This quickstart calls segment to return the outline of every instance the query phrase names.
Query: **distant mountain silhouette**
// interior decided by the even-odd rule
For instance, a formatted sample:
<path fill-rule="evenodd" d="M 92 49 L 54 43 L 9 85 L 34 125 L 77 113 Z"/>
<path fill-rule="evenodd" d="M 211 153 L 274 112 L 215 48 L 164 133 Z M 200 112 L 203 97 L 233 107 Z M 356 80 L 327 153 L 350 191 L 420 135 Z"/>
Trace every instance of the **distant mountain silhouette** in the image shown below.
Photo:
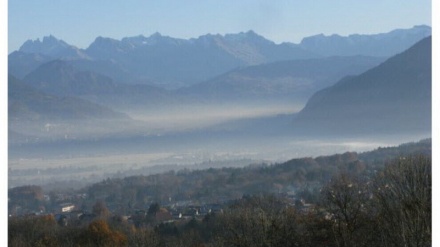
<path fill-rule="evenodd" d="M 85 71 L 78 69 L 70 63 L 62 60 L 54 60 L 42 65 L 27 75 L 23 80 L 26 84 L 46 93 L 59 96 L 64 96 L 79 97 L 90 100 L 96 103 L 107 105 L 113 107 L 120 107 L 124 104 L 131 105 L 137 104 L 140 107 L 147 102 L 154 102 L 160 99 L 167 100 L 168 94 L 165 90 L 151 86 L 145 85 L 133 85 L 117 83 L 110 78 L 95 72 Z"/>
<path fill-rule="evenodd" d="M 105 107 L 80 99 L 72 97 L 60 97 L 44 93 L 28 85 L 16 78 L 10 75 L 8 78 L 8 112 L 10 122 L 21 121 L 36 121 L 59 120 L 70 120 L 93 119 L 124 119 L 129 117 L 123 113 L 119 113 Z"/>
<path fill-rule="evenodd" d="M 355 34 L 344 37 L 336 34 L 328 36 L 321 34 L 305 38 L 300 42 L 300 47 L 306 50 L 311 51 L 324 56 L 344 56 L 357 55 L 380 56 L 392 56 L 405 50 L 422 39 L 431 35 L 432 29 L 428 26 L 422 25 L 407 29 L 397 29 L 386 33 L 367 35 Z"/>
<path fill-rule="evenodd" d="M 111 91 L 116 85 L 111 78 L 99 74 L 94 72 L 86 71 L 79 71 L 67 62 L 59 60 L 55 60 L 42 65 L 32 72 L 27 75 L 23 80 L 28 84 L 44 92 L 56 95 L 66 96 L 101 93 Z"/>
<path fill-rule="evenodd" d="M 317 92 L 309 101 L 305 107 L 297 116 L 294 127 L 299 132 L 303 131 L 312 133 L 337 134 L 345 133 L 350 134 L 357 133 L 368 134 L 381 133 L 430 132 L 431 126 L 431 65 L 431 36 L 419 42 L 404 52 L 392 57 L 378 66 L 360 75 L 343 79 L 333 86 Z"/>
<path fill-rule="evenodd" d="M 145 84 L 159 86 L 163 88 L 174 89 L 188 86 L 210 80 L 227 72 L 245 67 L 288 60 L 300 60 L 336 56 L 345 56 L 358 55 L 384 57 L 388 57 L 404 50 L 431 33 L 431 28 L 427 26 L 416 26 L 412 28 L 395 30 L 388 33 L 369 35 L 352 35 L 345 37 L 336 35 L 328 36 L 320 35 L 304 38 L 300 44 L 286 43 L 277 44 L 252 31 L 224 35 L 214 34 L 207 34 L 193 39 L 179 39 L 166 36 L 156 33 L 148 37 L 142 36 L 127 37 L 119 40 L 103 37 L 98 37 L 85 49 L 80 49 L 52 36 L 45 37 L 41 40 L 28 40 L 21 47 L 19 51 L 21 55 L 12 52 L 8 58 L 10 66 L 9 72 L 18 78 L 22 78 L 42 63 L 47 62 L 46 58 L 65 61 L 80 69 L 98 73 L 110 77 L 113 81 L 128 84 Z M 37 60 L 35 53 L 42 57 Z M 35 54 L 27 56 L 23 54 Z"/>
<path fill-rule="evenodd" d="M 148 37 L 141 36 L 124 38 L 120 41 L 112 39 L 99 37 L 86 49 L 86 53 L 90 56 L 100 60 L 113 60 L 137 78 L 137 83 L 143 83 L 150 81 L 163 86 L 174 88 L 192 84 L 205 80 L 240 66 L 245 66 L 287 59 L 306 58 L 317 57 L 313 54 L 305 51 L 298 47 L 290 45 L 278 45 L 250 31 L 245 33 L 223 35 L 205 35 L 195 39 L 185 40 L 172 38 L 156 33 Z"/>
<path fill-rule="evenodd" d="M 29 73 L 34 70 L 41 65 L 50 61 L 54 58 L 38 53 L 28 53 L 19 51 L 15 51 L 8 56 L 8 66 L 9 74 L 13 75 L 19 79 L 21 79 Z"/>
<path fill-rule="evenodd" d="M 357 56 L 352 57 L 334 57 L 315 59 L 283 61 L 247 67 L 230 72 L 211 80 L 172 92 L 168 92 L 156 87 L 145 85 L 136 85 L 117 83 L 110 78 L 95 72 L 80 70 L 70 62 L 59 60 L 51 61 L 42 65 L 27 75 L 23 80 L 29 85 L 43 92 L 60 96 L 74 96 L 84 98 L 100 104 L 118 108 L 123 107 L 144 107 L 153 103 L 167 104 L 183 100 L 194 102 L 241 100 L 249 99 L 254 100 L 270 99 L 268 100 L 290 99 L 295 98 L 296 103 L 304 103 L 316 91 L 332 84 L 346 75 L 355 75 L 361 73 L 385 60 L 384 58 Z"/>
<path fill-rule="evenodd" d="M 284 97 L 292 99 L 293 96 L 298 100 L 305 102 L 313 93 L 321 89 L 329 86 L 347 75 L 357 75 L 377 65 L 385 60 L 385 58 L 358 56 L 350 57 L 334 57 L 300 60 L 296 60 L 282 61 L 247 67 L 229 72 L 210 80 L 179 90 L 182 93 L 207 99 L 238 99 L 252 98 L 256 99 L 267 98 L 274 98 Z"/>
<path fill-rule="evenodd" d="M 27 53 L 35 53 L 45 55 L 57 59 L 63 58 L 64 59 L 86 59 L 87 55 L 83 51 L 76 47 L 68 44 L 62 40 L 60 40 L 51 35 L 43 38 L 42 42 L 39 39 L 35 40 L 28 40 L 20 47 L 19 51 Z"/>

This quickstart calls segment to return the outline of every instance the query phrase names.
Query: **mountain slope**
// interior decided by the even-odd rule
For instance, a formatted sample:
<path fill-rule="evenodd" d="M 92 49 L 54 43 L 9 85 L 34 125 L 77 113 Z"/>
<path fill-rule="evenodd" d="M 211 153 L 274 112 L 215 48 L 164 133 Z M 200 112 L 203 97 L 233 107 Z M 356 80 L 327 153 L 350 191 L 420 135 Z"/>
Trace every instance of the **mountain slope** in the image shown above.
<path fill-rule="evenodd" d="M 81 99 L 70 97 L 59 97 L 41 92 L 29 86 L 12 76 L 8 76 L 8 113 L 10 122 L 19 121 L 59 120 L 65 120 L 69 119 L 73 120 L 88 119 L 123 119 L 128 118 L 125 114 L 119 113 L 104 107 Z"/>
<path fill-rule="evenodd" d="M 386 58 L 379 58 L 359 56 L 352 57 L 335 57 L 301 60 L 295 60 L 283 61 L 247 67 L 235 70 L 208 81 L 197 84 L 187 88 L 181 89 L 180 92 L 191 95 L 194 97 L 203 97 L 207 99 L 211 99 L 264 98 L 293 97 L 304 102 L 316 91 L 332 84 L 347 75 L 354 75 L 359 74 L 377 65 Z"/>
<path fill-rule="evenodd" d="M 336 134 L 341 133 L 360 133 L 367 134 L 397 132 L 430 132 L 431 126 L 431 65 L 431 36 L 419 42 L 406 51 L 391 58 L 380 65 L 358 76 L 345 78 L 333 86 L 317 92 L 309 101 L 305 107 L 298 115 L 295 121 L 295 130 L 316 133 Z"/>
<path fill-rule="evenodd" d="M 68 63 L 60 60 L 54 60 L 40 66 L 35 70 L 28 74 L 23 80 L 28 84 L 38 89 L 47 93 L 64 96 L 69 95 L 75 95 L 88 94 L 98 92 L 106 92 L 113 89 L 116 84 L 108 77 L 89 71 L 79 71 Z"/>
<path fill-rule="evenodd" d="M 170 100 L 169 93 L 162 89 L 156 87 L 145 85 L 134 85 L 117 83 L 108 77 L 92 71 L 85 71 L 78 69 L 69 62 L 59 60 L 55 60 L 42 65 L 30 73 L 23 79 L 26 84 L 46 93 L 61 96 L 80 97 L 96 103 L 119 109 L 136 106 L 141 107 L 146 104 L 161 101 L 165 101 Z"/>
<path fill-rule="evenodd" d="M 52 60 L 52 58 L 48 56 L 37 53 L 27 53 L 19 51 L 15 51 L 8 56 L 8 73 L 19 79 L 23 78 L 30 72 L 34 70 L 41 65 L 48 62 Z"/>

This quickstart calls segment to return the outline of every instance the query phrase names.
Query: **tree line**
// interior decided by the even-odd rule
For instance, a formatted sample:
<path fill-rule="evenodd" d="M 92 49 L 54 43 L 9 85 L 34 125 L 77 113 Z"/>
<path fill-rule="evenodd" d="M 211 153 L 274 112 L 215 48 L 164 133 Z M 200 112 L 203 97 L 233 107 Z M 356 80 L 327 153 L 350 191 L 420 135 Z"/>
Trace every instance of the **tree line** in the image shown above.
<path fill-rule="evenodd" d="M 432 189 L 431 158 L 425 155 L 398 156 L 398 158 L 385 162 L 382 169 L 377 170 L 374 174 L 342 170 L 336 173 L 320 188 L 317 203 L 306 210 L 299 205 L 292 204 L 284 198 L 272 193 L 262 193 L 242 196 L 227 207 L 220 213 L 209 213 L 201 220 L 194 218 L 183 221 L 161 223 L 138 227 L 123 220 L 115 214 L 104 214 L 85 225 L 59 226 L 53 216 L 46 216 L 10 219 L 8 226 L 9 246 L 336 246 L 431 246 L 431 193 Z M 159 212 L 161 207 L 156 203 L 150 207 L 149 215 Z"/>

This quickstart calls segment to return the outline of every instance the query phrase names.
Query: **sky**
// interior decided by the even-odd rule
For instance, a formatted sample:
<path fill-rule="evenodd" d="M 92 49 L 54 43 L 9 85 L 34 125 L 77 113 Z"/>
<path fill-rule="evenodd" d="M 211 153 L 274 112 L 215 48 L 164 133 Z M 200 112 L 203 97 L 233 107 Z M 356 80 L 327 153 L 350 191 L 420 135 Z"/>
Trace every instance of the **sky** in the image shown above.
<path fill-rule="evenodd" d="M 322 33 L 328 35 L 334 34 L 347 35 L 355 33 L 367 34 L 387 32 L 397 28 L 409 28 L 415 25 L 431 25 L 431 0 L 371 0 L 367 1 L 345 0 L 316 0 L 312 1 L 284 0 L 271 1 L 267 0 L 202 0 L 164 0 L 156 1 L 134 0 L 115 1 L 101 0 L 40 0 L 36 1 L 20 0 L 8 1 L 8 53 L 18 49 L 27 40 L 52 35 L 80 48 L 86 48 L 99 36 L 120 39 L 124 37 L 141 35 L 148 36 L 156 32 L 176 38 L 196 38 L 207 33 L 218 34 L 235 33 L 251 30 L 277 43 L 286 42 L 299 43 L 303 37 Z"/>

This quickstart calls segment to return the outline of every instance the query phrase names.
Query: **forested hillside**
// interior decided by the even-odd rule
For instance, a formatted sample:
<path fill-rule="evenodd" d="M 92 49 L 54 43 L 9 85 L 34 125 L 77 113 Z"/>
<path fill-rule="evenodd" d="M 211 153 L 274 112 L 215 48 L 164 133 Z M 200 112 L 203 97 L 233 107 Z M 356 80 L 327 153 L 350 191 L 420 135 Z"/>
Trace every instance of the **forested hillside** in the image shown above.
<path fill-rule="evenodd" d="M 186 170 L 147 176 L 135 176 L 122 179 L 108 179 L 77 192 L 70 196 L 52 192 L 49 201 L 38 186 L 27 186 L 10 191 L 9 208 L 17 208 L 14 203 L 56 212 L 58 206 L 73 205 L 77 210 L 44 215 L 12 216 L 9 221 L 9 246 L 58 245 L 62 242 L 64 246 L 145 246 L 323 246 L 378 246 L 384 244 L 399 246 L 429 246 L 431 240 L 431 139 L 394 147 L 385 147 L 361 154 L 348 153 L 312 158 L 294 159 L 281 164 L 265 164 L 253 165 L 243 168 L 232 168 L 197 170 Z"/>

